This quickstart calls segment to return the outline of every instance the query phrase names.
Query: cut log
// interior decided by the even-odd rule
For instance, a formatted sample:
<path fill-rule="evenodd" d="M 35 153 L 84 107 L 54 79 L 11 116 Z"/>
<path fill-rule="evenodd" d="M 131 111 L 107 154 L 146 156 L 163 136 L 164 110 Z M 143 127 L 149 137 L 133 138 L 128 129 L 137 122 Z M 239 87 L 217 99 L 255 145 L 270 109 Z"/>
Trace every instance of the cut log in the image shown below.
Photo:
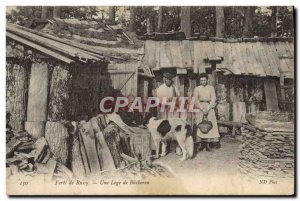
<path fill-rule="evenodd" d="M 120 131 L 117 126 L 113 124 L 109 124 L 103 131 L 103 133 L 105 140 L 106 141 L 113 158 L 116 168 L 119 168 L 121 164 L 121 158 L 120 153 L 124 152 L 121 149 L 120 144 L 121 140 L 120 135 L 119 133 L 124 131 Z"/>
<path fill-rule="evenodd" d="M 48 68 L 47 64 L 43 63 L 33 63 L 31 68 L 31 72 L 29 90 L 28 98 L 27 117 L 27 121 L 30 122 L 43 122 L 47 121 L 47 109 L 48 87 L 49 79 Z M 45 135 L 44 129 L 39 132 L 41 133 L 32 133 L 32 131 L 36 131 L 40 129 L 40 124 L 36 123 L 30 123 L 31 127 L 32 126 L 28 132 L 31 135 L 35 135 L 33 136 L 37 138 Z M 36 126 L 38 127 L 36 128 L 32 128 Z"/>
<path fill-rule="evenodd" d="M 71 114 L 70 105 L 70 96 L 72 88 L 72 76 L 71 76 L 68 68 L 63 66 L 58 65 L 54 67 L 51 79 L 50 88 L 49 102 L 48 117 L 48 121 L 54 121 L 70 119 L 70 112 Z"/>
<path fill-rule="evenodd" d="M 101 167 L 99 161 L 96 145 L 96 139 L 95 134 L 92 127 L 91 122 L 89 122 L 81 121 L 79 126 L 80 134 L 82 139 L 86 154 L 88 163 L 91 171 L 91 175 L 95 175 L 101 171 Z"/>
<path fill-rule="evenodd" d="M 43 136 L 45 132 L 45 123 L 44 121 L 40 121 L 32 122 L 27 121 L 26 123 L 25 121 L 25 130 L 31 135 L 33 139 L 37 139 Z"/>
<path fill-rule="evenodd" d="M 23 142 L 22 142 L 16 138 L 12 138 L 6 145 L 6 157 L 10 157 L 12 154 L 16 149 L 16 148 L 20 146 Z"/>
<path fill-rule="evenodd" d="M 26 97 L 28 86 L 27 72 L 26 68 L 17 64 L 6 63 L 6 68 L 7 73 L 6 78 L 6 112 L 11 114 L 9 124 L 13 129 L 18 130 L 24 130 L 24 122 L 26 119 Z"/>
<path fill-rule="evenodd" d="M 78 133 L 78 137 L 79 141 L 80 152 L 82 159 L 83 164 L 85 172 L 85 174 L 88 178 L 91 174 L 91 171 L 88 160 L 86 151 L 85 149 L 83 140 L 81 134 Z"/>
<path fill-rule="evenodd" d="M 133 163 L 138 162 L 138 159 L 136 158 L 134 158 L 125 154 L 121 154 L 120 156 L 129 163 Z"/>
<path fill-rule="evenodd" d="M 73 135 L 72 144 L 71 162 L 71 169 L 76 177 L 80 178 L 82 177 L 86 177 L 88 171 L 86 171 L 86 166 L 85 168 L 83 157 L 81 153 L 81 146 L 79 137 L 79 133 L 77 132 Z"/>
<path fill-rule="evenodd" d="M 69 152 L 70 148 L 69 147 L 71 144 L 68 132 L 66 127 L 60 122 L 49 122 L 49 120 L 46 124 L 45 133 L 45 137 L 47 141 L 51 151 L 54 155 L 58 162 L 60 162 L 69 167 L 67 163 L 69 158 Z"/>
<path fill-rule="evenodd" d="M 48 68 L 47 64 L 43 63 L 33 63 L 31 68 L 31 72 L 29 90 L 28 101 L 27 116 L 27 120 L 30 121 L 47 121 L 47 107 L 48 87 L 49 79 Z"/>
<path fill-rule="evenodd" d="M 40 162 L 41 156 L 42 155 L 45 153 L 47 148 L 48 148 L 48 144 L 45 138 L 43 137 L 41 138 L 40 138 L 36 141 L 34 145 L 35 147 L 35 152 L 36 150 L 34 160 L 36 162 Z"/>
<path fill-rule="evenodd" d="M 90 120 L 90 121 L 96 136 L 97 140 L 97 143 L 96 141 L 98 155 L 102 171 L 105 170 L 112 170 L 116 168 L 113 158 L 105 139 L 103 133 L 100 128 L 98 123 L 102 123 L 97 120 L 100 120 L 96 117 L 95 117 Z"/>
<path fill-rule="evenodd" d="M 274 80 L 266 79 L 264 82 L 264 86 L 266 101 L 267 110 L 275 111 L 279 111 L 278 100 L 276 88 L 275 82 Z"/>

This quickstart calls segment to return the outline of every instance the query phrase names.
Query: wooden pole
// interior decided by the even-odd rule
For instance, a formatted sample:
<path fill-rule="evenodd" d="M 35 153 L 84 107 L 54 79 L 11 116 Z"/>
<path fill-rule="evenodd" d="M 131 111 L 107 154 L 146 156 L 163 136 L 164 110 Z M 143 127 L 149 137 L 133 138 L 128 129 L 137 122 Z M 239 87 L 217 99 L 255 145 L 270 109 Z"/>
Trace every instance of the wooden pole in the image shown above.
<path fill-rule="evenodd" d="M 47 120 L 47 112 L 48 100 L 47 102 L 48 95 L 48 91 L 49 75 L 47 63 L 37 62 L 32 64 L 31 69 L 31 75 L 30 80 L 28 97 L 27 116 L 27 122 L 25 122 L 25 128 L 30 135 L 34 138 L 38 138 L 44 136 L 45 132 L 44 127 L 45 129 L 45 123 Z"/>

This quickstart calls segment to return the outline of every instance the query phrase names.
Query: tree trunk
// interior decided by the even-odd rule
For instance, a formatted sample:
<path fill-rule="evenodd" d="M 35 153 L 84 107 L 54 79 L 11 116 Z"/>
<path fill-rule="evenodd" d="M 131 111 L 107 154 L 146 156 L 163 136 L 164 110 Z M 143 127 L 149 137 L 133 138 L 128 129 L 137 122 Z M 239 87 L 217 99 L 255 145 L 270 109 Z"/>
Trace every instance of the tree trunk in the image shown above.
<path fill-rule="evenodd" d="M 186 37 L 188 38 L 191 37 L 191 26 L 190 11 L 190 7 L 188 6 L 182 6 L 181 9 L 181 15 L 180 19 L 181 25 L 180 24 L 181 28 L 181 32 L 182 31 L 184 32 Z"/>
<path fill-rule="evenodd" d="M 279 13 L 280 7 L 275 7 L 275 16 L 273 24 L 272 29 L 271 37 L 276 37 L 278 36 L 277 32 L 277 28 L 279 20 Z"/>
<path fill-rule="evenodd" d="M 7 71 L 6 78 L 6 112 L 11 114 L 10 119 L 9 125 L 14 129 L 19 130 L 23 130 L 24 128 L 24 122 L 26 119 L 26 95 L 28 87 L 27 71 L 26 68 L 21 66 L 17 64 L 10 63 L 6 63 L 6 73 Z"/>
<path fill-rule="evenodd" d="M 46 6 L 42 6 L 42 10 L 41 17 L 42 20 L 46 20 L 47 19 L 47 15 L 48 7 Z"/>
<path fill-rule="evenodd" d="M 129 28 L 129 32 L 134 32 L 135 30 L 135 23 L 136 9 L 134 6 L 130 6 L 130 17 Z"/>
<path fill-rule="evenodd" d="M 243 37 L 248 38 L 246 37 L 251 37 L 253 36 L 252 27 L 252 20 L 253 14 L 252 16 L 253 11 L 252 7 L 249 6 L 244 8 L 244 20 L 243 33 Z"/>
<path fill-rule="evenodd" d="M 109 16 L 109 21 L 111 24 L 115 24 L 115 7 L 113 6 L 109 6 L 108 14 Z"/>
<path fill-rule="evenodd" d="M 224 29 L 225 25 L 224 12 L 224 8 L 222 7 L 216 7 L 216 37 L 224 38 Z"/>
<path fill-rule="evenodd" d="M 60 7 L 58 6 L 54 6 L 53 9 L 53 18 L 60 18 Z"/>
<path fill-rule="evenodd" d="M 151 19 L 148 17 L 147 18 L 147 34 L 151 34 L 153 32 L 152 27 Z"/>
<path fill-rule="evenodd" d="M 162 32 L 162 22 L 163 12 L 163 8 L 161 5 L 159 8 L 158 15 L 158 19 L 157 32 Z"/>
<path fill-rule="evenodd" d="M 48 121 L 46 124 L 45 133 L 45 137 L 49 145 L 49 147 L 51 151 L 54 155 L 58 162 L 60 162 L 67 166 L 69 169 L 70 167 L 69 161 L 70 147 L 72 142 L 70 141 L 69 134 L 66 127 L 60 122 L 52 122 Z"/>
<path fill-rule="evenodd" d="M 72 88 L 72 78 L 70 74 L 69 70 L 67 67 L 63 67 L 58 65 L 54 67 L 52 74 L 50 86 L 49 104 L 48 115 L 48 121 L 50 121 L 69 120 L 71 115 L 70 99 Z"/>
<path fill-rule="evenodd" d="M 48 93 L 49 75 L 48 68 L 47 64 L 43 63 L 33 63 L 31 69 L 30 81 L 29 88 L 28 98 L 27 115 L 27 121 L 25 124 L 25 128 L 30 135 L 34 138 L 38 138 L 44 135 L 43 125 L 47 120 L 48 100 L 47 102 L 48 97 Z"/>

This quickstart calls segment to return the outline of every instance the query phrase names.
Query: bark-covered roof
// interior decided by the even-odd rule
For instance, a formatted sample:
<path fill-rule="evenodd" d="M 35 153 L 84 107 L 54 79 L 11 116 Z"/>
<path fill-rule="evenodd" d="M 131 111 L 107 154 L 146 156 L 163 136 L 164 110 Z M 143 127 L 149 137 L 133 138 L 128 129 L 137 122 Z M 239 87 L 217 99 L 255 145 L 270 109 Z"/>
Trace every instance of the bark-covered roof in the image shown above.
<path fill-rule="evenodd" d="M 135 47 L 137 46 L 135 39 L 131 39 L 130 34 L 122 33 L 132 45 L 131 46 L 127 45 L 127 47 L 122 47 L 121 43 L 112 45 L 107 44 L 103 43 L 99 44 L 87 44 L 83 43 L 72 36 L 66 34 L 66 35 L 56 32 L 53 29 L 46 25 L 42 29 L 36 30 L 13 24 L 8 23 L 6 27 L 7 37 L 17 41 L 25 45 L 68 63 L 74 61 L 80 61 L 84 62 L 91 61 L 93 62 L 98 61 L 103 61 L 122 62 L 130 60 L 141 60 L 143 53 L 143 42 L 139 41 L 140 42 L 139 47 Z M 77 26 L 73 25 L 69 27 L 72 27 L 75 31 Z M 108 42 L 112 40 L 110 40 L 102 40 Z M 93 32 L 93 30 L 88 30 Z"/>
<path fill-rule="evenodd" d="M 279 77 L 281 73 L 285 73 L 292 75 L 294 71 L 294 42 L 289 39 L 273 40 L 260 40 L 256 39 L 247 41 L 230 41 L 204 40 L 180 40 L 159 41 L 147 40 L 145 43 L 145 55 L 143 59 L 143 64 L 148 66 L 153 69 L 158 69 L 174 67 L 181 68 L 190 68 L 196 73 L 206 72 L 206 68 L 211 68 L 210 60 L 220 61 L 217 65 L 217 70 L 223 71 L 228 74 L 262 76 L 275 76 Z"/>

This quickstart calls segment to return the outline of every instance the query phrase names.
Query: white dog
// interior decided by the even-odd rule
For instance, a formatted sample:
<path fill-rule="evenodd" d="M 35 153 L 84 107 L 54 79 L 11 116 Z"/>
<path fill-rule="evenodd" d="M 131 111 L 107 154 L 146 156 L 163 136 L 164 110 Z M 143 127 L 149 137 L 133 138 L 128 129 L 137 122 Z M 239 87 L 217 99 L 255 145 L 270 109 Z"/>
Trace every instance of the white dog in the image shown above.
<path fill-rule="evenodd" d="M 150 132 L 154 142 L 156 149 L 156 158 L 160 157 L 159 156 L 160 142 L 162 142 L 162 152 L 161 156 L 165 156 L 166 154 L 167 141 L 173 140 L 177 140 L 178 144 L 182 150 L 183 155 L 181 160 L 183 161 L 193 156 L 193 139 L 191 135 L 191 128 L 187 123 L 187 122 L 179 118 L 169 119 L 158 119 L 154 117 L 152 117 L 149 121 L 148 125 L 148 129 Z"/>

